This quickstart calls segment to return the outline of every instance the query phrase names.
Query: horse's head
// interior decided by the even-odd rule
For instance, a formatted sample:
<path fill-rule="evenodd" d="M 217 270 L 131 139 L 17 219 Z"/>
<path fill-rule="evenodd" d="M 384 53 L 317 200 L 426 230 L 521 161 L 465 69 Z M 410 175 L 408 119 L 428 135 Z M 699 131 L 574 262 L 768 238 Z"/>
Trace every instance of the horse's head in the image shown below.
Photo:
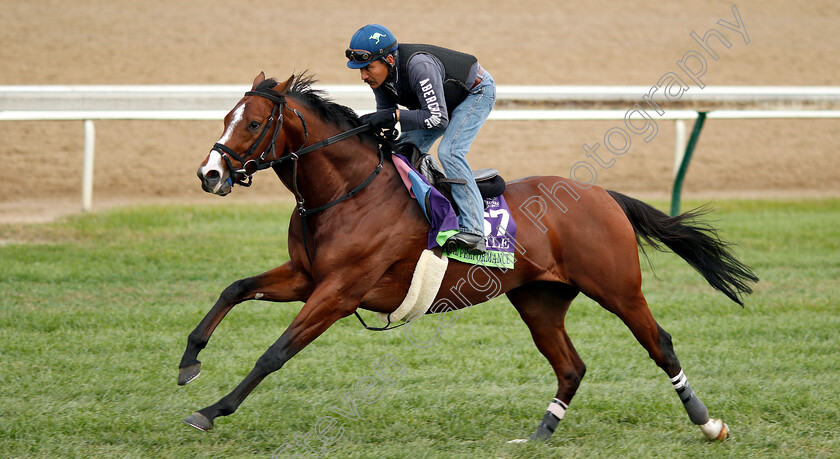
<path fill-rule="evenodd" d="M 267 80 L 262 72 L 254 80 L 252 88 L 225 117 L 223 134 L 198 169 L 197 174 L 202 184 L 204 191 L 222 196 L 229 194 L 234 184 L 249 186 L 251 177 L 257 170 L 266 168 L 268 163 L 282 155 L 283 110 L 287 108 L 285 97 L 293 84 L 294 77 L 289 78 L 286 82 L 278 83 L 272 79 Z M 275 151 L 276 146 L 280 148 L 280 152 Z"/>

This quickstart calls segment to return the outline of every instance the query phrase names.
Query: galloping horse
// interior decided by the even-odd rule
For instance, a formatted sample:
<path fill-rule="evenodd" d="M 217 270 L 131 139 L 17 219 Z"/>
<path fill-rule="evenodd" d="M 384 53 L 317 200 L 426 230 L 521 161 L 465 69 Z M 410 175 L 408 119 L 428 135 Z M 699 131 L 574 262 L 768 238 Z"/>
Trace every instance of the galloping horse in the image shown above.
<path fill-rule="evenodd" d="M 222 319 L 236 304 L 253 299 L 281 302 L 300 301 L 306 303 L 279 339 L 258 359 L 253 369 L 232 392 L 183 421 L 203 431 L 213 428 L 215 417 L 232 414 L 264 378 L 279 368 L 336 322 L 361 309 L 386 313 L 394 311 L 406 295 L 414 267 L 426 245 L 429 226 L 421 210 L 406 191 L 393 163 L 384 157 L 379 140 L 362 125 L 351 109 L 333 103 L 311 87 L 312 77 L 297 74 L 280 83 L 261 74 L 253 81 L 253 86 L 225 117 L 223 134 L 197 171 L 203 190 L 222 196 L 229 194 L 234 184 L 249 185 L 252 174 L 270 167 L 298 200 L 297 211 L 291 215 L 288 240 L 290 261 L 270 271 L 232 283 L 190 335 L 179 369 L 179 385 L 187 384 L 200 373 L 199 354 Z M 573 299 L 581 292 L 620 318 L 672 382 L 690 418 L 711 439 L 723 440 L 729 429 L 720 419 L 713 419 L 689 385 L 672 346 L 671 337 L 655 321 L 642 293 L 638 245 L 643 240 L 662 250 L 661 243 L 691 264 L 711 285 L 742 306 L 741 296 L 751 293 L 750 283 L 758 280 L 748 267 L 736 260 L 712 228 L 696 222 L 697 212 L 671 217 L 638 200 L 594 186 L 584 188 L 562 177 L 540 176 L 509 182 L 504 196 L 519 227 L 516 234 L 517 257 L 513 269 L 488 268 L 457 262 L 450 263 L 437 296 L 431 313 L 448 311 L 482 303 L 504 292 L 529 328 L 535 343 L 557 374 L 558 389 L 531 439 L 550 438 L 576 392 L 586 369 L 566 333 L 564 319 Z M 544 208 L 538 213 L 530 209 L 542 194 Z M 564 211 L 546 212 L 546 202 L 552 202 Z"/>

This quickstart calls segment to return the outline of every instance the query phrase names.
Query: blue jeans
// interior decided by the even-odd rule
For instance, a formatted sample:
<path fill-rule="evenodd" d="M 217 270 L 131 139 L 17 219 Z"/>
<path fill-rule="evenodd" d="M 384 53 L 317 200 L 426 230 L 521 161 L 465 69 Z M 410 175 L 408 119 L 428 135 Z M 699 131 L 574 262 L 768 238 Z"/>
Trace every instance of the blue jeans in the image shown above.
<path fill-rule="evenodd" d="M 435 141 L 442 138 L 438 148 L 438 157 L 446 175 L 449 178 L 466 180 L 466 185 L 452 184 L 453 199 L 459 208 L 458 218 L 460 231 L 482 236 L 484 232 L 484 211 L 483 202 L 470 167 L 466 159 L 466 155 L 472 143 L 495 105 L 496 93 L 495 81 L 486 69 L 483 79 L 476 87 L 472 88 L 464 101 L 456 107 L 451 116 L 446 130 L 429 130 L 421 129 L 402 132 L 397 143 L 414 143 L 423 153 L 428 153 Z"/>

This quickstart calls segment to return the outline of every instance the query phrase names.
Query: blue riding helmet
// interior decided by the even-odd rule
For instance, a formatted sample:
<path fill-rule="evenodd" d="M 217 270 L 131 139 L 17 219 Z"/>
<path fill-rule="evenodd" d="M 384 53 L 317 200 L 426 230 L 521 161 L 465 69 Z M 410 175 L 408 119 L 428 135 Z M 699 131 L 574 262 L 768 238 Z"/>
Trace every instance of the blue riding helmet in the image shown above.
<path fill-rule="evenodd" d="M 348 60 L 347 64 L 348 68 L 355 69 L 359 69 L 364 67 L 374 60 L 382 57 L 392 52 L 398 48 L 398 44 L 396 38 L 386 27 L 376 24 L 369 24 L 357 30 L 351 39 L 350 44 L 345 54 Z"/>

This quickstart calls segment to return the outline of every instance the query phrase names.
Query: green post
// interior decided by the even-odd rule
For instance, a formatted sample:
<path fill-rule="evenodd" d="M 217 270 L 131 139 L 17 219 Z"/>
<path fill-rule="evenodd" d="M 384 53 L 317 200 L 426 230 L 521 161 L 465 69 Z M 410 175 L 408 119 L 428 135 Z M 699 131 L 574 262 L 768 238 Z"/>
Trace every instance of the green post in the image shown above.
<path fill-rule="evenodd" d="M 672 192 L 670 216 L 677 216 L 680 212 L 681 191 L 684 179 L 701 131 L 706 118 L 707 112 L 698 112 L 698 116 L 694 124 L 692 132 L 687 144 L 686 149 L 675 178 Z"/>

